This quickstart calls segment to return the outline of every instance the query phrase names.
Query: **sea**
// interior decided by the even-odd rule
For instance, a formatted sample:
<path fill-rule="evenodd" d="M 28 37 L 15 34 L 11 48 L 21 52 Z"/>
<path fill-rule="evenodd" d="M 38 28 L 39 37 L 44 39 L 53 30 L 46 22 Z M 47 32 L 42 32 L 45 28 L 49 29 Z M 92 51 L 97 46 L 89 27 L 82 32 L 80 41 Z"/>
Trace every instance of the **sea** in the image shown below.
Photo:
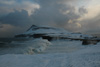
<path fill-rule="evenodd" d="M 0 38 L 0 55 L 9 54 L 35 54 L 40 53 L 46 49 L 48 45 L 52 44 L 47 40 L 46 40 L 39 38 L 36 39 L 32 38 Z"/>
<path fill-rule="evenodd" d="M 43 51 L 46 53 L 50 52 L 54 53 L 55 52 L 62 52 L 60 53 L 66 52 L 75 51 L 79 49 L 83 48 L 85 47 L 81 45 L 83 44 L 79 41 L 80 42 L 75 41 L 74 43 L 74 41 L 70 41 L 62 40 L 54 41 L 50 42 L 50 41 L 39 38 L 38 39 L 30 38 L 0 38 L 0 55 L 11 54 L 39 54 L 43 53 Z M 94 36 L 100 37 L 100 35 L 96 35 Z M 45 51 L 44 51 L 47 47 L 49 49 Z M 47 46 L 50 45 L 53 44 L 52 46 Z"/>
<path fill-rule="evenodd" d="M 18 53 L 19 54 L 23 53 L 22 50 L 21 49 L 23 48 L 22 45 L 25 47 L 24 45 L 26 44 L 24 43 L 33 39 L 25 38 L 0 38 L 0 55 L 7 54 L 14 54 Z M 20 49 L 21 51 L 19 51 Z"/>

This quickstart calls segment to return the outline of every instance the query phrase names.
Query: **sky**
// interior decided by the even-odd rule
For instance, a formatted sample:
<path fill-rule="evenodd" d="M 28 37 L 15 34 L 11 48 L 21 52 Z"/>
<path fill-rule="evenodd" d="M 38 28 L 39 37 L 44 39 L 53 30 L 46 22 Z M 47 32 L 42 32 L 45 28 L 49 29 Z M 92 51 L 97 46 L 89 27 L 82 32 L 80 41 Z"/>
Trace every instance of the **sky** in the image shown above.
<path fill-rule="evenodd" d="M 13 37 L 14 35 L 22 33 L 26 31 L 30 26 L 34 24 L 37 25 L 43 25 L 56 27 L 60 27 L 65 29 L 69 31 L 75 32 L 90 33 L 97 34 L 95 33 L 100 33 L 99 28 L 100 30 L 100 4 L 100 0 L 0 0 L 0 37 Z"/>

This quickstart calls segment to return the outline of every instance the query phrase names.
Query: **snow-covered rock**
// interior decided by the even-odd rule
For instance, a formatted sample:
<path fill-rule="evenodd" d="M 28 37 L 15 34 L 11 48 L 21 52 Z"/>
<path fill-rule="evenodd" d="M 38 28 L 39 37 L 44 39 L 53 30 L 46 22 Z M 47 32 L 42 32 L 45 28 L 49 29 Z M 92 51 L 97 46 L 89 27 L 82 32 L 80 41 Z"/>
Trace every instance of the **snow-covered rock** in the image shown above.
<path fill-rule="evenodd" d="M 75 39 L 84 39 L 89 38 L 87 39 L 93 38 L 93 36 L 79 33 L 73 33 L 61 28 L 57 28 L 46 26 L 40 26 L 32 25 L 27 31 L 21 34 L 14 36 L 17 37 L 24 37 L 28 38 L 33 37 L 34 38 L 38 38 L 43 37 L 41 38 L 50 40 L 55 39 L 68 39 L 66 38 Z"/>
<path fill-rule="evenodd" d="M 70 38 L 82 38 L 80 39 L 89 38 L 94 38 L 92 37 L 94 36 L 85 34 L 77 33 L 71 33 L 70 36 Z"/>
<path fill-rule="evenodd" d="M 45 26 L 39 26 L 33 25 L 24 33 L 22 34 L 38 34 L 36 33 L 41 34 L 66 34 L 70 32 L 65 30 L 64 29 L 51 27 Z"/>

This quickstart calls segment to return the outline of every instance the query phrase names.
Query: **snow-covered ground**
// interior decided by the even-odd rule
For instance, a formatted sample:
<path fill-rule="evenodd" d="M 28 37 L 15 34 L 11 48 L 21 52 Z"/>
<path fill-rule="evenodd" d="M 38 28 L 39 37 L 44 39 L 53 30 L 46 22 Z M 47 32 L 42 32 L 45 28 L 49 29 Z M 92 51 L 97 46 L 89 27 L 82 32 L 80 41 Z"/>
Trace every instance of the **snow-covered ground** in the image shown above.
<path fill-rule="evenodd" d="M 24 49 L 26 50 L 27 48 L 25 47 L 27 47 L 31 47 L 33 49 L 32 47 L 42 50 L 43 50 L 41 54 L 34 54 L 30 55 L 30 53 L 28 54 L 22 54 L 12 53 L 11 55 L 9 51 L 9 54 L 0 55 L 0 67 L 100 67 L 100 43 L 99 43 L 96 45 L 91 45 L 83 46 L 81 43 L 81 41 L 76 41 L 60 40 L 52 41 L 50 42 L 45 40 L 39 39 L 32 41 L 28 41 L 24 43 L 24 44 L 27 43 L 25 44 L 29 44 L 23 47 L 23 48 L 21 46 L 23 46 L 23 45 L 19 46 L 21 47 L 21 48 L 17 49 L 16 47 L 17 50 L 15 51 L 21 51 L 21 49 L 22 48 L 23 51 Z M 40 47 L 37 48 L 36 46 L 38 45 L 42 45 L 47 47 L 44 49 L 43 47 L 40 49 Z M 36 45 L 34 46 L 33 45 L 27 46 L 30 44 L 29 43 Z M 1 49 L 0 52 L 1 54 Z"/>

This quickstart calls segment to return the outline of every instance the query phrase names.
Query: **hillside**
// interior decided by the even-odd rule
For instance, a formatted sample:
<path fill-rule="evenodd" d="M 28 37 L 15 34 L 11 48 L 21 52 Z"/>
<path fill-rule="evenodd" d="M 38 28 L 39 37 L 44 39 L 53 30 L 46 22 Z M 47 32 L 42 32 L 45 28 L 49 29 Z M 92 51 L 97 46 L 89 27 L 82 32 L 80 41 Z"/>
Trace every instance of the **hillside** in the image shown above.
<path fill-rule="evenodd" d="M 51 37 L 56 39 L 57 38 L 80 38 L 81 39 L 94 37 L 93 36 L 79 33 L 70 32 L 62 28 L 57 28 L 46 26 L 40 26 L 32 25 L 27 31 L 21 34 L 14 36 L 17 37 L 30 37 L 37 38 L 45 36 L 46 37 Z"/>

